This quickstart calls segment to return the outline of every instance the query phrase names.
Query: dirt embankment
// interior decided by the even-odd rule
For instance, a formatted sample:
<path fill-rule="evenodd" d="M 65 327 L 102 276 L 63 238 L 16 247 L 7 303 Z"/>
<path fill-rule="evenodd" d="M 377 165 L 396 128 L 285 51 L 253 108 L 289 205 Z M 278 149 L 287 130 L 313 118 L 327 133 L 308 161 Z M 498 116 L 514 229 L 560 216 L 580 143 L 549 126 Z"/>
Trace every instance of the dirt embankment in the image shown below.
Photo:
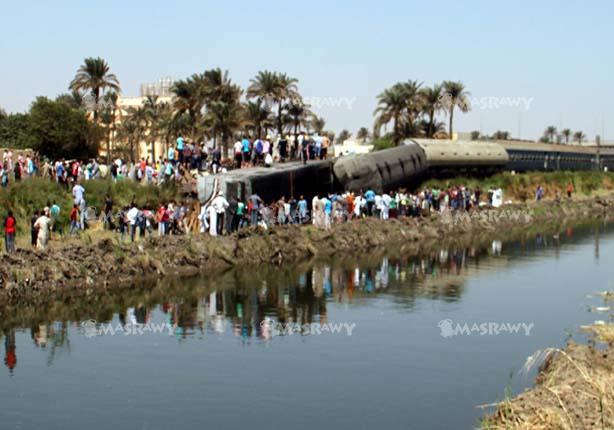
<path fill-rule="evenodd" d="M 365 219 L 337 225 L 327 231 L 308 226 L 286 226 L 264 230 L 257 228 L 245 229 L 231 236 L 213 237 L 207 235 L 152 237 L 129 245 L 107 239 L 94 243 L 66 246 L 50 250 L 46 253 L 29 250 L 19 250 L 11 255 L 5 255 L 0 262 L 0 305 L 23 303 L 36 305 L 58 297 L 96 294 L 99 290 L 133 288 L 135 280 L 148 277 L 155 278 L 170 275 L 186 275 L 223 270 L 228 267 L 270 264 L 278 265 L 316 258 L 326 258 L 334 255 L 361 254 L 382 248 L 403 247 L 410 253 L 458 243 L 472 244 L 495 239 L 511 239 L 527 233 L 533 227 L 543 229 L 545 225 L 555 229 L 566 223 L 576 223 L 604 216 L 614 204 L 614 197 L 602 199 L 557 203 L 544 202 L 538 205 L 516 205 L 498 209 L 486 209 L 467 214 L 442 215 L 436 214 L 422 219 L 408 218 L 383 221 L 375 219 Z"/>
<path fill-rule="evenodd" d="M 609 339 L 597 332 L 597 340 L 608 343 L 606 348 L 596 348 L 593 344 L 585 345 L 570 342 L 564 350 L 550 349 L 539 351 L 527 360 L 527 365 L 545 358 L 539 370 L 535 387 L 524 392 L 515 398 L 498 404 L 495 413 L 483 420 L 481 428 L 486 429 L 605 429 L 614 429 L 614 355 L 612 351 L 612 324 L 608 324 Z"/>

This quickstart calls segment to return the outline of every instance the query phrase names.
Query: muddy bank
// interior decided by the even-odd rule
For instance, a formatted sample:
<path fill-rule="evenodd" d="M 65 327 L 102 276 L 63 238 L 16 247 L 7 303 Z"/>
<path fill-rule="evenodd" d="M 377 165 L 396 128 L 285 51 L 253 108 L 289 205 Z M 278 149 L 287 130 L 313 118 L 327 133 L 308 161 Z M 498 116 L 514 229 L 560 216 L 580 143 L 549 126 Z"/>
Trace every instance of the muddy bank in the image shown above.
<path fill-rule="evenodd" d="M 351 255 L 358 256 L 393 248 L 410 255 L 438 247 L 466 244 L 486 243 L 495 239 L 505 240 L 528 234 L 532 228 L 557 231 L 565 225 L 578 223 L 606 216 L 609 210 L 614 204 L 614 197 L 602 199 L 557 203 L 544 202 L 538 205 L 514 205 L 499 209 L 484 209 L 470 214 L 434 215 L 421 219 L 407 218 L 385 221 L 365 219 L 337 225 L 327 232 L 310 226 L 285 226 L 267 230 L 249 228 L 227 237 L 211 237 L 207 235 L 154 237 L 131 244 L 123 244 L 116 240 L 105 239 L 94 243 L 73 245 L 51 250 L 46 253 L 28 250 L 18 250 L 14 255 L 4 255 L 0 264 L 0 308 L 6 312 L 11 305 L 40 305 L 52 300 L 77 296 L 94 296 L 104 291 L 140 288 L 148 285 L 147 280 L 171 276 L 218 272 L 234 266 L 282 265 L 301 261 Z"/>
<path fill-rule="evenodd" d="M 482 429 L 614 429 L 614 356 L 611 343 L 604 348 L 570 342 L 564 350 L 550 349 L 536 353 L 532 358 L 536 359 L 546 357 L 539 370 L 535 387 L 510 400 L 500 403 L 493 415 L 486 418 L 482 423 Z"/>

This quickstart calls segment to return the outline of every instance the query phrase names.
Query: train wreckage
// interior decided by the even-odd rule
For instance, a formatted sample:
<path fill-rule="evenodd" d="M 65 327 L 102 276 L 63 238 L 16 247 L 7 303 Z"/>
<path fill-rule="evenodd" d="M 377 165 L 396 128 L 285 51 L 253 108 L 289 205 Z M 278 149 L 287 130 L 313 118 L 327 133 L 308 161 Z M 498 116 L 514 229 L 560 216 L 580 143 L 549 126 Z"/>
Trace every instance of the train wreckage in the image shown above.
<path fill-rule="evenodd" d="M 276 200 L 281 196 L 308 197 L 346 190 L 359 192 L 370 188 L 379 193 L 399 188 L 415 186 L 421 179 L 445 175 L 470 174 L 484 175 L 506 170 L 520 172 L 529 171 L 580 170 L 601 170 L 614 168 L 614 148 L 518 142 L 409 139 L 397 147 L 363 154 L 346 155 L 333 160 L 313 161 L 306 164 L 298 162 L 280 163 L 270 167 L 258 167 L 232 170 L 221 174 L 200 176 L 197 181 L 198 197 L 203 202 L 208 200 L 218 192 L 223 192 L 228 198 L 245 199 L 254 192 L 266 201 Z"/>

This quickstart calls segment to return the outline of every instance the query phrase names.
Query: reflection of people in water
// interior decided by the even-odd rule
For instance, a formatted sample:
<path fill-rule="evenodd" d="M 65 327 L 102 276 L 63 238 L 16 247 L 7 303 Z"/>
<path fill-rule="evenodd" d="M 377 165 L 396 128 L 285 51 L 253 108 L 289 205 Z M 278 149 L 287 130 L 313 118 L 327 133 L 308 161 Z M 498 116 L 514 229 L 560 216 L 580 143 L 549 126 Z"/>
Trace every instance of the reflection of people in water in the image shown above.
<path fill-rule="evenodd" d="M 5 356 L 4 363 L 8 368 L 11 374 L 16 366 L 17 362 L 16 352 L 16 348 L 15 331 L 11 329 L 4 333 L 5 337 Z"/>

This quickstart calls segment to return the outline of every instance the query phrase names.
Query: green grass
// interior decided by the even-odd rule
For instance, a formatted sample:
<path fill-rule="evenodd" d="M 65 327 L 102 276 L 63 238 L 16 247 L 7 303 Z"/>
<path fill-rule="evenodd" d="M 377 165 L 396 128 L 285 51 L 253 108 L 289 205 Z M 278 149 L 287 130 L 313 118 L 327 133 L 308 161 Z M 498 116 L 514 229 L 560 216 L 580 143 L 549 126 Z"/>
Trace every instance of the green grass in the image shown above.
<path fill-rule="evenodd" d="M 3 220 L 9 209 L 13 211 L 18 223 L 18 230 L 23 233 L 30 230 L 30 219 L 35 210 L 41 210 L 54 202 L 60 206 L 60 216 L 58 221 L 67 233 L 69 213 L 73 203 L 71 188 L 67 189 L 49 180 L 41 178 L 33 178 L 10 184 L 9 187 L 0 189 L 0 215 Z M 159 187 L 151 185 L 143 185 L 127 180 L 114 183 L 109 180 L 101 180 L 84 181 L 82 184 L 86 190 L 85 195 L 88 206 L 92 206 L 100 210 L 103 206 L 105 195 L 109 194 L 112 198 L 116 207 L 127 205 L 133 200 L 141 207 L 150 207 L 154 209 L 162 202 L 166 203 L 172 200 L 178 200 L 180 196 L 177 188 L 173 183 Z"/>
<path fill-rule="evenodd" d="M 557 191 L 565 195 L 568 183 L 572 183 L 576 194 L 590 195 L 598 191 L 614 189 L 614 173 L 608 172 L 583 171 L 581 172 L 557 171 L 558 172 L 533 172 L 514 174 L 507 172 L 500 173 L 487 177 L 471 177 L 463 176 L 441 179 L 429 179 L 422 183 L 419 188 L 429 188 L 436 187 L 443 188 L 460 184 L 474 188 L 478 186 L 484 191 L 490 188 L 500 188 L 504 190 L 504 198 L 514 198 L 520 200 L 532 199 L 537 186 L 542 185 L 545 189 L 547 197 L 553 197 Z"/>

